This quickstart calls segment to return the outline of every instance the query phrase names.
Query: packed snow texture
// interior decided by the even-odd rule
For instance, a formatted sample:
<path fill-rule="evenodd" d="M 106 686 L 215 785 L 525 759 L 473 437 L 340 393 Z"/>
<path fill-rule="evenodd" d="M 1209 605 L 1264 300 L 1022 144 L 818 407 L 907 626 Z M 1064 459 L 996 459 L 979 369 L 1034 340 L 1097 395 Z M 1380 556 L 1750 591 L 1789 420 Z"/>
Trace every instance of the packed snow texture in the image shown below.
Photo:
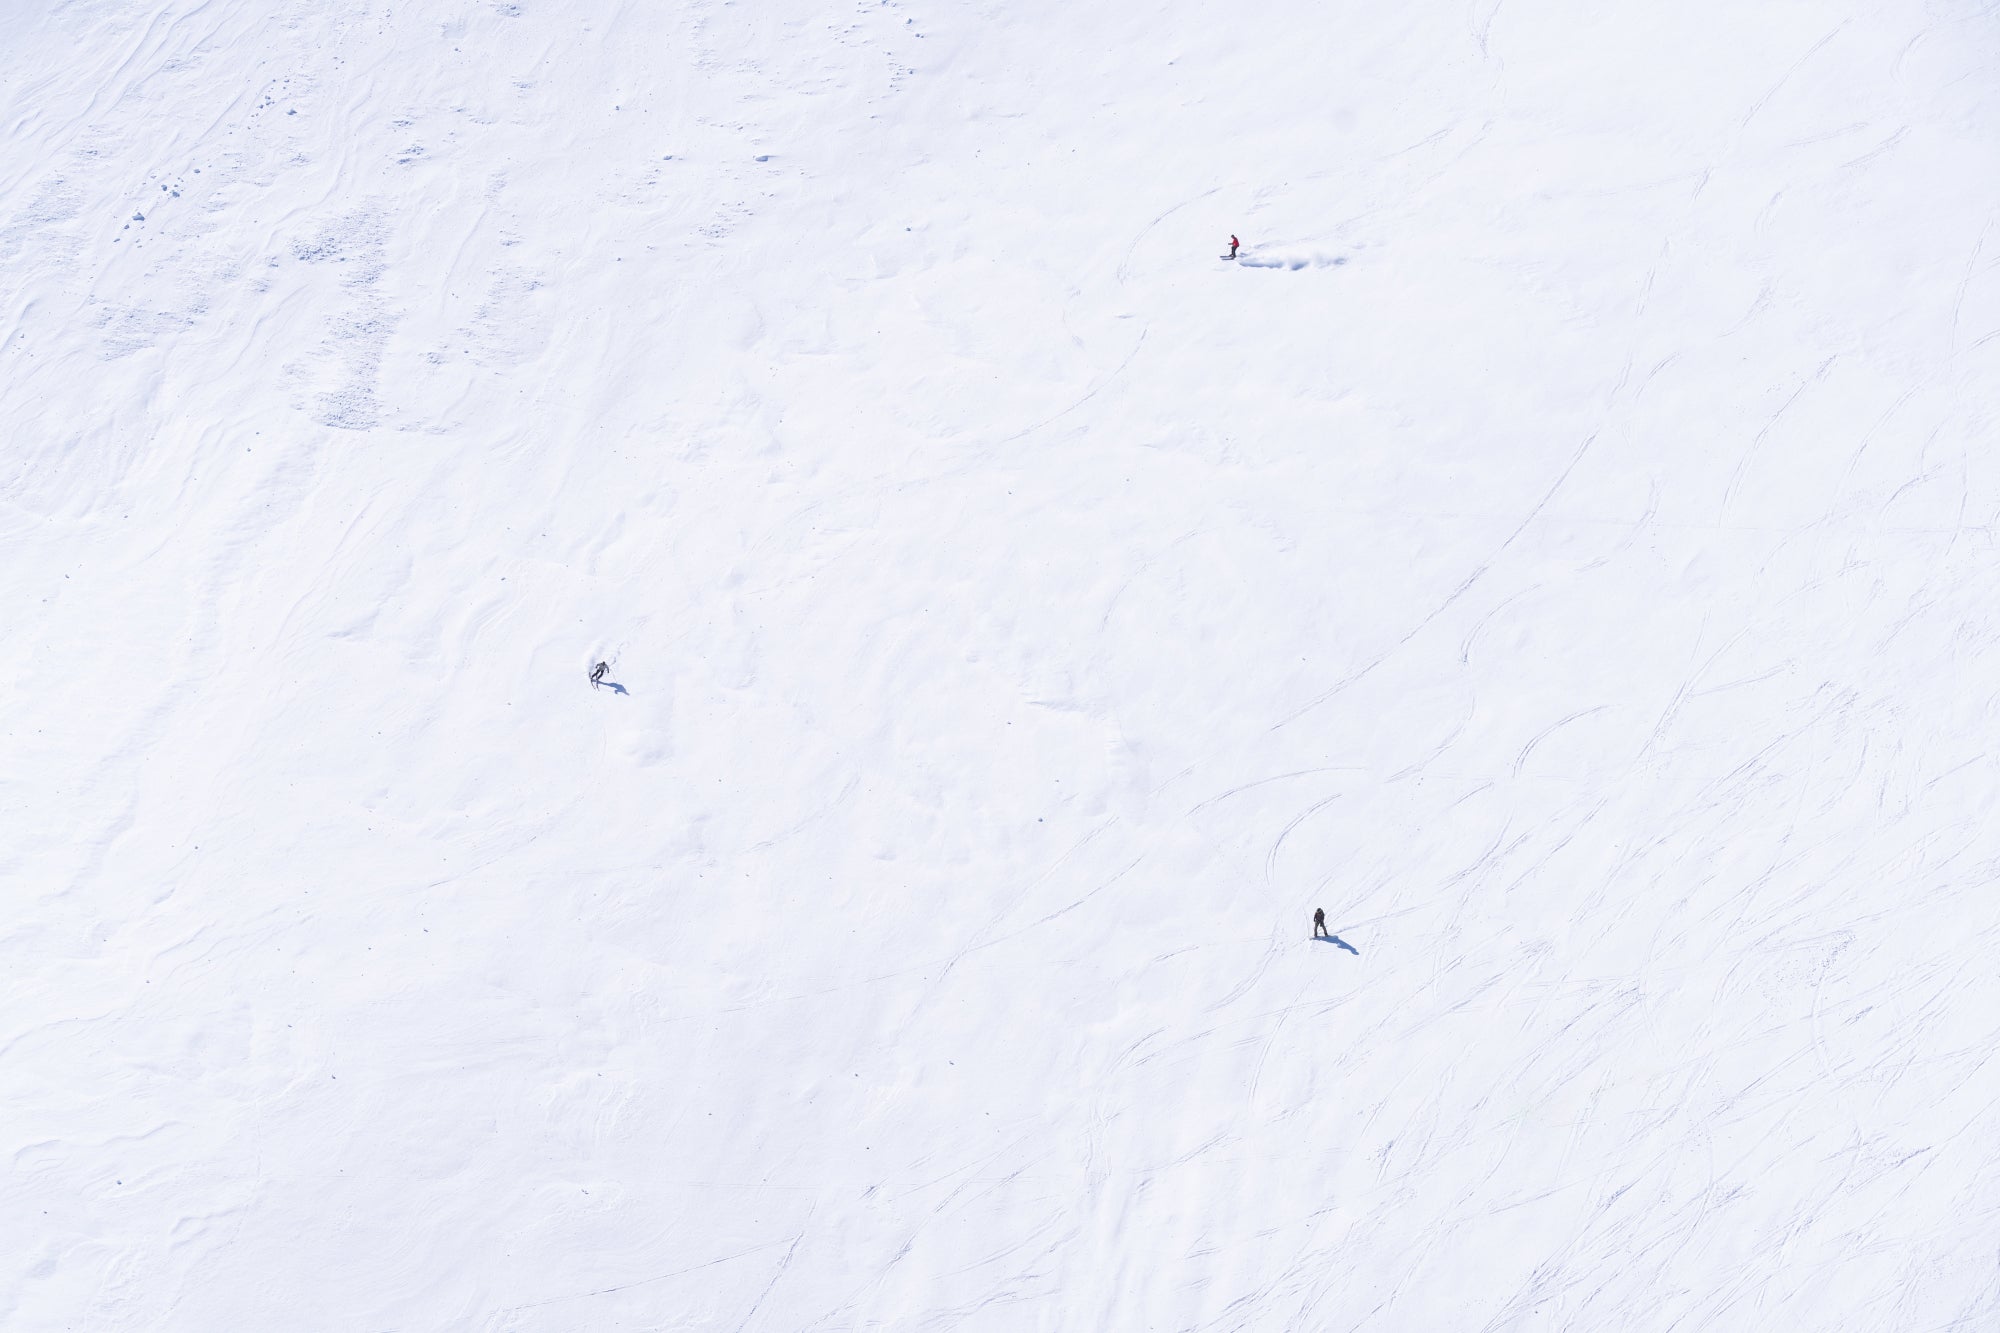
<path fill-rule="evenodd" d="M 0 13 L 0 392 L 6 593 L 0 1323 L 10 1330 L 1920 1330 L 2000 1326 L 2000 827 L 2000 549 L 1997 33 L 1990 3 L 1679 3 L 1122 4 L 608 0 L 23 0 Z"/>

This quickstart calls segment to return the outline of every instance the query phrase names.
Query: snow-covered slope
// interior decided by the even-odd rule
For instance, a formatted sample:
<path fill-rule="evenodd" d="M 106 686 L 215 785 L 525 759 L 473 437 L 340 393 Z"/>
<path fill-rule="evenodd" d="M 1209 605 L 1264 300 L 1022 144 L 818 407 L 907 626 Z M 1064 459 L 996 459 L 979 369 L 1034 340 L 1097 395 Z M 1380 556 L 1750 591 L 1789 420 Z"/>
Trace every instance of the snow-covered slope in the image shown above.
<path fill-rule="evenodd" d="M 6 598 L 0 938 L 0 1322 L 10 1329 L 1915 1330 L 2000 1324 L 1996 771 L 2000 660 L 1992 387 L 2000 367 L 2000 236 L 1991 229 L 2000 37 L 1982 4 L 1164 4 L 24 0 L 0 13 L 0 530 Z M 1307 938 L 1318 905 L 1346 947 Z"/>

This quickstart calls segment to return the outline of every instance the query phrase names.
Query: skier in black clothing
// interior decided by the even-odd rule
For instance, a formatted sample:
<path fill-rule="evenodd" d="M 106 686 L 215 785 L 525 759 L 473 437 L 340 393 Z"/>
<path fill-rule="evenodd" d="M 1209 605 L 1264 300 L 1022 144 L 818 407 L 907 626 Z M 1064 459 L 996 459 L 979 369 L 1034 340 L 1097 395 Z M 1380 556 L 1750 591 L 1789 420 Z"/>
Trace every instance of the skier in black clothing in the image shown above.
<path fill-rule="evenodd" d="M 590 682 L 595 689 L 602 683 L 608 671 L 608 663 L 600 661 L 593 668 L 590 674 Z"/>
<path fill-rule="evenodd" d="M 1326 930 L 1324 910 L 1316 908 L 1313 919 L 1314 929 L 1314 938 L 1318 938 L 1323 935 L 1332 939 L 1331 933 Z"/>

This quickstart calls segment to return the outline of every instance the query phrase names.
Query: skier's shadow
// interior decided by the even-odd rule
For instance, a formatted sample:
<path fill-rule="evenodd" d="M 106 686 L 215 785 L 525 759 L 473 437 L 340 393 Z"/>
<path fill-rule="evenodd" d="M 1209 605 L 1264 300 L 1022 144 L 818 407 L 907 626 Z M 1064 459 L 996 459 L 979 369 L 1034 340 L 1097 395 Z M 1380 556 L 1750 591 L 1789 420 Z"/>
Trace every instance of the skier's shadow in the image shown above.
<path fill-rule="evenodd" d="M 1246 253 L 1238 256 L 1237 261 L 1242 267 L 1297 271 L 1306 269 L 1344 266 L 1348 261 L 1347 256 L 1307 255 L 1275 255 L 1265 256 Z"/>
<path fill-rule="evenodd" d="M 1328 935 L 1316 937 L 1316 942 L 1322 942 L 1336 945 L 1350 953 L 1359 956 L 1359 951 L 1352 945 L 1337 936 Z"/>
<path fill-rule="evenodd" d="M 611 689 L 621 696 L 629 696 L 629 691 L 622 684 L 609 680 L 603 680 L 595 683 L 605 688 Z"/>

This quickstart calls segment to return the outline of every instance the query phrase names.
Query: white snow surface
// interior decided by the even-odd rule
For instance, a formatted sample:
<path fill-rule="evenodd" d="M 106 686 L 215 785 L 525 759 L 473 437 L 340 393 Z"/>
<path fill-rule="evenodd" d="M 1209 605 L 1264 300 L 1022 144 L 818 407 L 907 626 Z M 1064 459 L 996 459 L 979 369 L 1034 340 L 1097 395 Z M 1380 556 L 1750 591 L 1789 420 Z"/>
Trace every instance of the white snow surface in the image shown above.
<path fill-rule="evenodd" d="M 2000 358 L 2000 26 L 1973 0 L 1135 4 L 754 0 L 17 0 L 0 11 L 0 528 L 6 596 L 0 922 L 0 1325 L 10 1330 L 1922 1330 L 2000 1328 L 1999 474 L 1993 417 Z M 1347 948 L 1309 938 L 1316 905 Z"/>

